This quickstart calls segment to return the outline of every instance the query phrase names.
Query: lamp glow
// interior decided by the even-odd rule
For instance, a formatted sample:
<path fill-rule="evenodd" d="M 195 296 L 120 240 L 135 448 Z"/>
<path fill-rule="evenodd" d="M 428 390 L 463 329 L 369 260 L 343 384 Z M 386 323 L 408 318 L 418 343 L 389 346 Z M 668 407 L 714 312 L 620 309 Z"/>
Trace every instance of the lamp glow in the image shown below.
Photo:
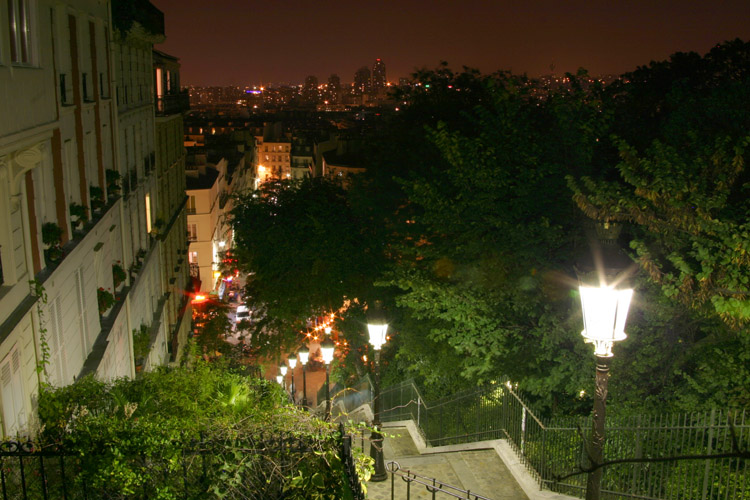
<path fill-rule="evenodd" d="M 386 336 L 388 325 L 387 323 L 368 323 L 369 341 L 373 346 L 374 350 L 380 350 L 387 340 Z"/>
<path fill-rule="evenodd" d="M 279 367 L 279 369 L 281 373 L 282 376 L 286 376 L 287 372 L 288 369 L 286 365 L 282 364 Z"/>
<path fill-rule="evenodd" d="M 614 342 L 623 340 L 627 337 L 624 330 L 627 315 L 633 293 L 633 289 L 619 290 L 609 287 L 596 288 L 581 286 L 580 291 L 582 304 L 584 327 L 582 334 L 586 342 L 594 344 L 596 357 L 613 357 L 612 349 Z"/>
<path fill-rule="evenodd" d="M 302 364 L 302 365 L 306 365 L 309 360 L 309 350 L 307 347 L 303 347 L 298 350 L 299 359 Z"/>
<path fill-rule="evenodd" d="M 289 368 L 291 368 L 293 370 L 295 369 L 297 362 L 297 360 L 296 356 L 292 355 L 291 354 L 288 358 L 288 362 Z"/>
<path fill-rule="evenodd" d="M 335 346 L 334 342 L 329 339 L 327 339 L 320 344 L 321 353 L 324 363 L 327 365 L 331 363 L 333 359 L 334 355 Z"/>

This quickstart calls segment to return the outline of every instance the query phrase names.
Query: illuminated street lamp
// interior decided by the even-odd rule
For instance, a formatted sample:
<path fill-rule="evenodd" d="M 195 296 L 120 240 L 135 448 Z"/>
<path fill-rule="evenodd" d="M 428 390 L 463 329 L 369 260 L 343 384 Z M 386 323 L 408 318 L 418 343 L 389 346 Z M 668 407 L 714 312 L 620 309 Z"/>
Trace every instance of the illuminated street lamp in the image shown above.
<path fill-rule="evenodd" d="M 282 377 L 283 384 L 284 389 L 286 389 L 285 380 L 286 375 L 288 370 L 286 365 L 283 363 L 279 365 L 279 371 Z"/>
<path fill-rule="evenodd" d="M 281 385 L 283 384 L 283 376 L 281 374 L 277 374 L 276 379 L 278 384 Z"/>
<path fill-rule="evenodd" d="M 368 322 L 369 341 L 372 345 L 375 351 L 375 384 L 373 431 L 371 435 L 371 439 L 370 454 L 374 461 L 375 472 L 371 477 L 371 481 L 384 481 L 388 475 L 385 468 L 383 452 L 383 437 L 381 433 L 381 408 L 382 408 L 380 396 L 380 355 L 381 349 L 387 340 L 386 335 L 388 326 L 383 317 L 378 317 L 374 313 Z"/>
<path fill-rule="evenodd" d="M 590 461 L 597 465 L 602 463 L 605 438 L 605 421 L 609 360 L 613 356 L 612 349 L 614 342 L 626 339 L 624 328 L 633 293 L 633 289 L 618 290 L 612 287 L 595 287 L 580 286 L 580 292 L 582 304 L 584 327 L 582 334 L 587 343 L 593 343 L 595 348 L 594 353 L 597 357 L 591 446 L 590 451 Z M 586 500 L 599 500 L 600 496 L 602 469 L 598 468 L 587 476 Z"/>
<path fill-rule="evenodd" d="M 289 367 L 291 371 L 291 386 L 292 402 L 296 404 L 295 397 L 294 374 L 294 370 L 297 363 L 297 359 L 295 355 L 290 355 L 287 361 Z"/>
<path fill-rule="evenodd" d="M 303 383 L 303 398 L 302 403 L 303 407 L 307 408 L 306 389 L 306 365 L 309 360 L 309 349 L 304 346 L 298 350 L 299 359 L 302 365 Z"/>
<path fill-rule="evenodd" d="M 332 361 L 334 356 L 335 344 L 331 339 L 326 339 L 320 344 L 321 354 L 326 367 L 326 380 L 325 384 L 326 388 L 326 421 L 330 421 L 331 415 L 331 408 L 330 391 L 329 380 L 330 364 Z"/>

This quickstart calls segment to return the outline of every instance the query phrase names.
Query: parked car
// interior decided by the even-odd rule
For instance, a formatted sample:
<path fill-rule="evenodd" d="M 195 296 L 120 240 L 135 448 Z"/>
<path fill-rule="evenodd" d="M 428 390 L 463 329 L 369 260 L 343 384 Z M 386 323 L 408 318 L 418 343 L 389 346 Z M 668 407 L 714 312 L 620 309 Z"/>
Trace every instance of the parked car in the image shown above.
<path fill-rule="evenodd" d="M 247 306 L 243 305 L 239 305 L 236 310 L 236 323 L 239 323 L 244 320 L 249 320 L 250 318 L 250 312 Z"/>

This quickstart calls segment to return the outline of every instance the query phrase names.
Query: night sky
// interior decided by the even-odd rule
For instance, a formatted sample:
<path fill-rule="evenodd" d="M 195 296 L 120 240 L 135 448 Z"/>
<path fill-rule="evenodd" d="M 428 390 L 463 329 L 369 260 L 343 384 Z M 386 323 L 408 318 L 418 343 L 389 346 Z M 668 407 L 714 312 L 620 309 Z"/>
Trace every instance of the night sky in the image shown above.
<path fill-rule="evenodd" d="M 354 72 L 363 65 L 371 69 L 375 58 L 383 58 L 390 82 L 419 68 L 434 68 L 443 59 L 455 70 L 467 65 L 487 73 L 501 69 L 532 75 L 572 72 L 583 66 L 593 75 L 622 73 L 679 51 L 694 51 L 704 55 L 714 45 L 733 38 L 750 39 L 750 0 L 709 1 L 679 0 L 598 1 L 564 0 L 533 1 L 453 0 L 351 1 L 347 2 L 290 0 L 151 0 L 165 15 L 167 41 L 156 48 L 181 59 L 182 84 L 211 85 L 302 83 L 306 75 L 315 75 L 323 83 L 331 73 L 337 73 L 343 82 L 352 82 Z"/>

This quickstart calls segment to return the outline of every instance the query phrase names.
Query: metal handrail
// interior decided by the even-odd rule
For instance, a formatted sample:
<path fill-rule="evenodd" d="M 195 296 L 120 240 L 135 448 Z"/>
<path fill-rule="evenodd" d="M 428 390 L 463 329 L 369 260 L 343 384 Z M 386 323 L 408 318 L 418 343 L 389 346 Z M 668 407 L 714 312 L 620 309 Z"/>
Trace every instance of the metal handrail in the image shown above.
<path fill-rule="evenodd" d="M 398 462 L 394 461 L 390 461 L 386 466 L 387 471 L 391 474 L 391 499 L 394 500 L 395 478 L 396 474 L 407 483 L 407 495 L 406 499 L 410 500 L 410 488 L 412 481 L 425 486 L 428 492 L 432 493 L 432 498 L 434 500 L 437 493 L 444 493 L 454 498 L 466 500 L 492 500 L 487 497 L 456 487 L 433 478 L 414 473 L 406 469 L 402 470 Z"/>

